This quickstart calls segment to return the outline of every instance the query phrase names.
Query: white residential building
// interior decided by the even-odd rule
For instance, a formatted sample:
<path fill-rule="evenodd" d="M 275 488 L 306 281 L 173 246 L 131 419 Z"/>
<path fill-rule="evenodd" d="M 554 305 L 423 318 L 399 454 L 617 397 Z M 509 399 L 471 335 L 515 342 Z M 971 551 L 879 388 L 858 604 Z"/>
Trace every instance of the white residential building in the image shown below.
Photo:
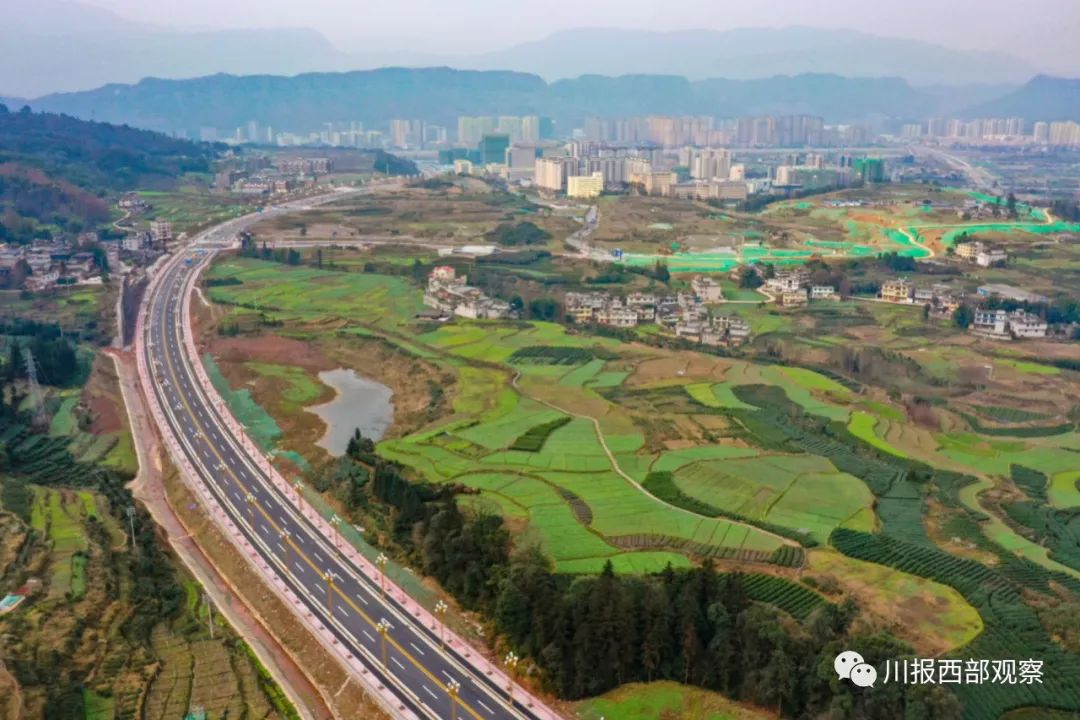
<path fill-rule="evenodd" d="M 693 278 L 691 282 L 691 287 L 696 297 L 703 302 L 708 303 L 722 302 L 724 299 L 722 286 L 719 282 L 712 278 L 707 276 L 700 275 Z"/>
<path fill-rule="evenodd" d="M 159 243 L 169 241 L 173 239 L 173 231 L 171 222 L 162 220 L 154 220 L 150 226 L 151 233 L 155 241 Z"/>
<path fill-rule="evenodd" d="M 1048 323 L 1038 315 L 1021 310 L 1017 310 L 1008 314 L 1008 330 L 1014 337 L 1023 339 L 1038 338 L 1045 338 L 1048 330 Z"/>
<path fill-rule="evenodd" d="M 567 178 L 567 196 L 574 198 L 594 198 L 599 196 L 603 190 L 604 184 L 604 175 L 600 172 L 595 172 L 590 175 L 584 176 L 572 176 Z"/>
<path fill-rule="evenodd" d="M 1007 312 L 1003 310 L 993 310 L 975 309 L 974 320 L 971 327 L 972 333 L 995 338 L 1009 338 Z"/>
<path fill-rule="evenodd" d="M 1003 263 L 1007 261 L 1008 255 L 1004 250 L 998 249 L 986 249 L 976 254 L 975 259 L 976 264 L 982 267 L 990 267 L 998 263 Z"/>
<path fill-rule="evenodd" d="M 576 159 L 565 157 L 542 157 L 535 160 L 534 183 L 540 189 L 555 192 L 561 192 L 566 189 L 567 179 L 570 175 L 576 175 Z"/>
<path fill-rule="evenodd" d="M 806 289 L 802 288 L 783 292 L 781 296 L 781 304 L 786 307 L 791 306 L 799 306 L 808 304 L 808 295 Z"/>

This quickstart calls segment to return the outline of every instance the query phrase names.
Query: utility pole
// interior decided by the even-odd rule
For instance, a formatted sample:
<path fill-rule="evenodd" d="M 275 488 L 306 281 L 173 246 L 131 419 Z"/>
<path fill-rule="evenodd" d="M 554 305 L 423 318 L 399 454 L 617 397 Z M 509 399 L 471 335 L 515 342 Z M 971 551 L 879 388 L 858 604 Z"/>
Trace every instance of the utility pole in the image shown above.
<path fill-rule="evenodd" d="M 130 541 L 132 553 L 134 553 L 136 547 L 134 535 L 134 518 L 136 511 L 134 507 L 128 506 L 125 511 L 129 520 L 130 534 Z"/>
<path fill-rule="evenodd" d="M 211 639 L 214 640 L 213 605 L 208 593 L 203 592 L 203 599 L 205 605 L 206 605 L 208 616 L 208 626 Z"/>
<path fill-rule="evenodd" d="M 38 379 L 37 370 L 37 366 L 32 351 L 29 347 L 22 348 L 22 354 L 27 374 L 30 392 L 31 403 L 34 408 L 34 413 L 32 423 L 36 428 L 44 427 L 47 421 L 47 417 L 42 394 Z"/>

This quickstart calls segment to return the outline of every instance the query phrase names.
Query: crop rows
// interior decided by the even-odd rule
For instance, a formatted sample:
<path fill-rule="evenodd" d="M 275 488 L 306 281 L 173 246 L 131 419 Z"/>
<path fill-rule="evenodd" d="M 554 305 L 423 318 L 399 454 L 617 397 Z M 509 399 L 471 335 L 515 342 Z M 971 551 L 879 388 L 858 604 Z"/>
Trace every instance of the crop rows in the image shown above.
<path fill-rule="evenodd" d="M 805 550 L 801 547 L 787 545 L 783 545 L 775 550 L 770 557 L 769 563 L 783 567 L 801 567 L 805 564 L 806 556 Z"/>
<path fill-rule="evenodd" d="M 1080 509 L 1062 510 L 1034 502 L 1025 501 L 1004 504 L 1004 511 L 1013 522 L 1026 528 L 1034 535 L 1034 539 L 1049 550 L 1049 558 L 1080 570 Z"/>
<path fill-rule="evenodd" d="M 1051 426 L 1029 426 L 995 427 L 983 425 L 973 414 L 961 413 L 974 431 L 987 436 L 1000 436 L 1021 438 L 1050 437 L 1070 432 L 1074 428 L 1074 424 L 1069 422 Z"/>
<path fill-rule="evenodd" d="M 629 550 L 654 550 L 663 549 L 686 553 L 703 558 L 726 559 L 748 562 L 770 562 L 773 552 L 752 550 L 706 544 L 675 536 L 651 534 L 632 534 L 634 535 L 610 536 L 605 539 L 620 549 Z"/>
<path fill-rule="evenodd" d="M 568 416 L 563 416 L 554 420 L 534 426 L 518 437 L 512 442 L 508 449 L 530 452 L 540 452 L 550 435 L 560 428 L 571 422 L 572 418 Z"/>
<path fill-rule="evenodd" d="M 977 413 L 995 422 L 1006 424 L 1011 424 L 1048 419 L 1052 417 L 1046 414 L 1033 412 L 1010 407 L 998 406 L 972 406 Z"/>
<path fill-rule="evenodd" d="M 821 595 L 803 586 L 779 577 L 757 573 L 744 575 L 744 586 L 749 597 L 756 601 L 773 605 L 788 613 L 797 619 L 804 620 L 816 609 L 825 605 L 826 601 Z"/>
<path fill-rule="evenodd" d="M 524 364 L 577 365 L 586 363 L 595 358 L 594 352 L 585 348 L 550 346 L 528 346 L 516 350 L 509 358 L 509 363 Z"/>
<path fill-rule="evenodd" d="M 591 509 L 585 501 L 572 492 L 562 487 L 558 487 L 557 491 L 562 498 L 567 501 L 573 514 L 578 521 L 586 526 L 590 525 L 593 520 L 593 514 Z"/>
<path fill-rule="evenodd" d="M 958 657 L 1027 659 L 1032 658 L 1044 661 L 1042 685 L 983 685 L 958 686 L 956 690 L 964 705 L 964 716 L 970 720 L 997 717 L 1010 709 L 1028 706 L 1053 707 L 1080 712 L 1080 655 L 1063 651 L 1047 634 L 1034 610 L 1023 601 L 1022 590 L 1049 593 L 1049 580 L 1054 581 L 1077 593 L 1080 582 L 1060 573 L 1051 573 L 1029 562 L 1005 555 L 999 569 L 992 569 L 972 560 L 956 557 L 938 549 L 918 546 L 885 536 L 838 528 L 831 537 L 832 544 L 847 556 L 884 565 L 948 585 L 960 592 L 981 614 L 985 629 L 976 639 L 956 653 Z"/>
<path fill-rule="evenodd" d="M 1011 464 L 1010 469 L 1011 480 L 1030 498 L 1045 504 L 1048 500 L 1047 493 L 1048 478 L 1044 473 L 1021 465 Z"/>
<path fill-rule="evenodd" d="M 6 449 L 11 468 L 28 483 L 47 485 L 75 484 L 84 482 L 87 469 L 74 461 L 67 448 L 69 439 L 65 437 L 52 437 L 41 434 L 31 435 L 28 427 L 21 425 L 15 425 L 4 431 Z"/>
<path fill-rule="evenodd" d="M 651 471 L 645 478 L 643 486 L 647 491 L 659 499 L 672 505 L 706 517 L 723 517 L 748 524 L 796 541 L 805 547 L 814 547 L 818 545 L 818 541 L 808 534 L 788 527 L 760 520 L 725 510 L 682 492 L 677 486 L 670 471 Z"/>

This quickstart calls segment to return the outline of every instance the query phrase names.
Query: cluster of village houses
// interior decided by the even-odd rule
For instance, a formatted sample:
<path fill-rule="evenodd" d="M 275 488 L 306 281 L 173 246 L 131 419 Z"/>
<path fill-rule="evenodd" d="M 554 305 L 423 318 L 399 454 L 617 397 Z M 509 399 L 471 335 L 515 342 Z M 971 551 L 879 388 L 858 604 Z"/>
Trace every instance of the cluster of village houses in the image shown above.
<path fill-rule="evenodd" d="M 423 298 L 424 304 L 438 312 L 473 319 L 500 319 L 512 317 L 514 313 L 509 303 L 495 298 L 488 297 L 478 288 L 468 285 L 466 276 L 457 274 L 452 266 L 438 266 L 429 274 L 427 287 Z"/>
<path fill-rule="evenodd" d="M 656 323 L 664 333 L 705 345 L 718 346 L 737 346 L 749 341 L 751 334 L 749 323 L 738 314 L 719 314 L 710 312 L 709 305 L 723 302 L 722 286 L 715 279 L 705 276 L 697 276 L 691 282 L 691 291 L 662 296 L 639 292 L 631 293 L 624 299 L 605 292 L 567 293 L 564 299 L 567 315 L 577 324 L 596 324 L 629 328 L 644 323 Z"/>
<path fill-rule="evenodd" d="M 777 269 L 773 276 L 763 279 L 762 291 L 781 305 L 786 307 L 807 305 L 810 301 L 839 299 L 837 288 L 831 285 L 815 285 L 811 283 L 810 273 L 803 267 Z M 760 274 L 763 272 L 759 265 L 750 265 L 752 269 Z M 742 272 L 740 268 L 732 273 Z"/>
<path fill-rule="evenodd" d="M 1049 328 L 1047 321 L 1037 314 L 1020 309 L 1009 312 L 1002 309 L 989 309 L 979 308 L 974 311 L 974 317 L 969 329 L 973 334 L 994 339 L 1031 339 L 1046 338 Z M 928 288 L 916 288 L 907 278 L 897 278 L 883 283 L 879 297 L 886 302 L 925 305 L 929 305 L 934 316 L 949 317 L 962 303 L 963 297 L 954 294 L 948 286 L 936 284 Z M 981 285 L 976 292 L 980 298 L 996 297 L 1001 299 L 1034 304 L 1044 304 L 1049 302 L 1048 297 L 1003 284 Z"/>
<path fill-rule="evenodd" d="M 1003 249 L 992 247 L 981 241 L 975 241 L 957 243 L 954 247 L 955 256 L 982 267 L 986 268 L 1003 264 L 1008 260 L 1008 253 Z"/>
<path fill-rule="evenodd" d="M 98 241 L 95 233 L 84 233 L 72 238 L 64 238 L 53 240 L 37 240 L 27 245 L 0 244 L 0 286 L 9 287 L 19 283 L 20 289 L 41 290 L 60 284 L 90 283 L 96 278 L 99 283 L 101 271 L 92 252 L 77 249 L 81 246 Z"/>
<path fill-rule="evenodd" d="M 124 261 L 134 265 L 147 266 L 164 252 L 165 244 L 173 239 L 171 223 L 156 220 L 149 231 L 130 231 L 121 239 L 100 238 L 97 232 L 64 235 L 51 239 L 40 239 L 28 244 L 0 244 L 0 286 L 39 291 L 58 286 L 82 284 L 101 284 L 103 272 L 122 273 L 125 267 Z M 107 265 L 102 267 L 90 246 L 104 248 Z"/>
<path fill-rule="evenodd" d="M 623 296 L 607 292 L 567 292 L 563 298 L 567 319 L 577 324 L 593 324 L 619 328 L 633 328 L 642 324 L 656 323 L 662 333 L 707 345 L 720 346 L 738 346 L 751 339 L 751 327 L 745 319 L 735 313 L 717 313 L 714 306 L 725 301 L 721 284 L 714 278 L 701 275 L 690 280 L 690 291 L 664 295 L 636 291 Z M 496 319 L 513 317 L 515 313 L 508 303 L 487 296 L 448 266 L 439 266 L 430 273 L 424 303 L 443 316 L 455 315 L 468 318 Z M 964 295 L 941 283 L 919 288 L 906 278 L 894 278 L 883 283 L 877 298 L 882 302 L 928 306 L 932 317 L 950 318 L 964 300 Z M 971 333 L 994 339 L 1021 339 L 1046 338 L 1049 324 L 1041 316 L 1021 309 L 1011 311 L 976 309 L 970 328 Z M 811 284 L 808 270 L 799 267 L 779 269 L 760 286 L 763 293 L 785 307 L 806 305 L 811 302 L 841 299 L 835 286 Z M 1006 285 L 995 284 L 979 286 L 976 295 L 1036 304 L 1049 302 L 1046 297 Z"/>

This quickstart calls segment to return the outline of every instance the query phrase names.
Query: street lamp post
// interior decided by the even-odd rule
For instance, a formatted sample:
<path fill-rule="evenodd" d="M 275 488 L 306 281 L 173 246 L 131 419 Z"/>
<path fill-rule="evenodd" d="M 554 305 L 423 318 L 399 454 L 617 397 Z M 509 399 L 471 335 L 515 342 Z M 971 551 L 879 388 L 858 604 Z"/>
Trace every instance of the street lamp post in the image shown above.
<path fill-rule="evenodd" d="M 255 497 L 252 493 L 248 492 L 245 497 L 250 509 L 250 522 L 253 532 L 255 529 Z"/>
<path fill-rule="evenodd" d="M 507 668 L 508 672 L 508 700 L 513 707 L 513 697 L 514 675 L 515 669 L 520 659 L 513 651 L 509 651 L 504 658 L 504 664 Z"/>
<path fill-rule="evenodd" d="M 448 605 L 443 600 L 439 600 L 435 606 L 434 611 L 439 620 L 440 628 L 439 626 L 440 644 L 445 651 L 445 622 L 443 618 L 448 609 Z"/>
<path fill-rule="evenodd" d="M 327 605 L 331 620 L 333 617 L 333 594 L 335 590 L 334 578 L 332 573 L 327 572 L 323 574 L 323 578 L 326 582 L 327 586 L 326 590 L 327 592 Z"/>
<path fill-rule="evenodd" d="M 447 687 L 447 691 L 450 697 L 451 705 L 451 720 L 457 720 L 457 700 L 461 687 L 460 682 L 452 679 L 448 681 Z"/>
<path fill-rule="evenodd" d="M 342 521 L 341 517 L 334 513 L 330 519 L 330 525 L 335 529 L 334 543 L 336 548 L 340 548 L 340 541 L 341 537 L 340 524 Z"/>
<path fill-rule="evenodd" d="M 388 562 L 388 558 L 384 553 L 380 553 L 376 559 L 376 563 L 380 570 L 380 586 L 382 595 L 385 599 L 386 592 L 385 585 L 385 568 Z"/>
<path fill-rule="evenodd" d="M 390 628 L 390 623 L 383 617 L 376 626 L 381 638 L 381 656 L 384 669 L 387 669 L 387 651 L 386 644 L 388 632 Z"/>
<path fill-rule="evenodd" d="M 298 479 L 293 482 L 293 486 L 296 492 L 296 500 L 298 504 L 301 502 L 301 494 L 305 484 L 300 480 Z"/>
<path fill-rule="evenodd" d="M 281 540 L 281 544 L 283 555 L 280 560 L 283 566 L 287 566 L 288 547 L 290 542 L 291 536 L 290 532 L 286 528 L 281 528 L 279 532 Z"/>

